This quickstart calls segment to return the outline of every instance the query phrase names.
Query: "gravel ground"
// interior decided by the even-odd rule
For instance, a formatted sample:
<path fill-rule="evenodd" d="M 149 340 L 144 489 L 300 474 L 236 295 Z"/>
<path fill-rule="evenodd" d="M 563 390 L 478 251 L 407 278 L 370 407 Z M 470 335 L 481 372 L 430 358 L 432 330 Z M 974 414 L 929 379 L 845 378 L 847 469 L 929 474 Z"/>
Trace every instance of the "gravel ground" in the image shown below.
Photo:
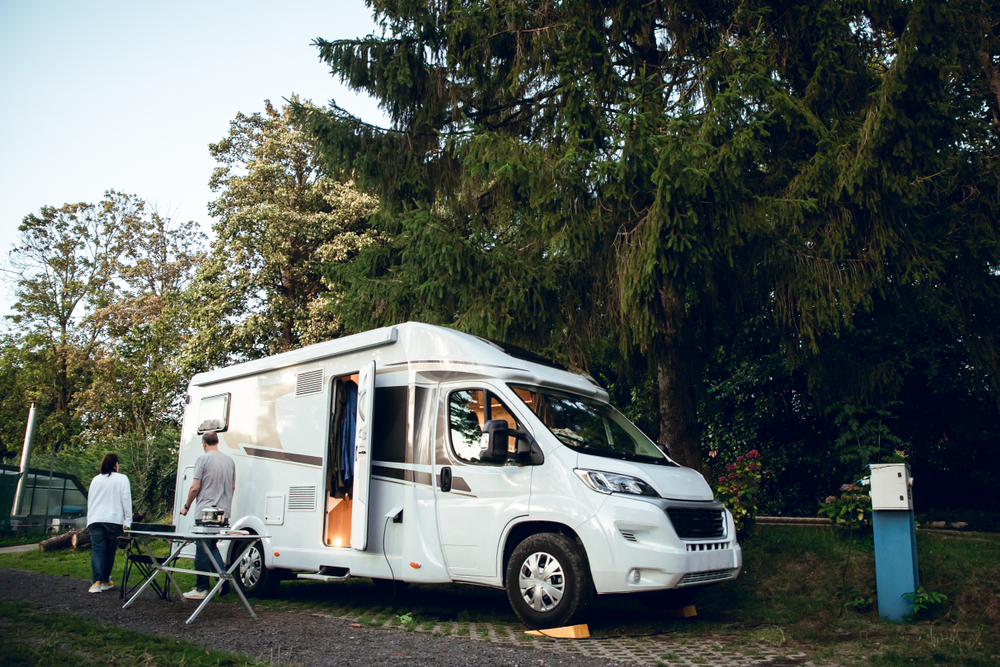
<path fill-rule="evenodd" d="M 368 627 L 353 628 L 348 620 L 306 613 L 278 612 L 255 608 L 258 618 L 253 620 L 242 604 L 218 604 L 213 600 L 190 627 L 184 623 L 196 607 L 194 603 L 177 600 L 166 603 L 147 591 L 127 609 L 122 609 L 117 589 L 97 595 L 87 593 L 88 581 L 18 570 L 0 569 L 0 598 L 9 601 L 34 603 L 43 611 L 71 613 L 150 635 L 158 635 L 184 639 L 208 648 L 233 652 L 276 663 L 301 665 L 305 667 L 332 665 L 361 667 L 399 661 L 409 665 L 447 666 L 488 665 L 603 667 L 630 664 L 590 657 L 492 644 L 479 641 Z"/>

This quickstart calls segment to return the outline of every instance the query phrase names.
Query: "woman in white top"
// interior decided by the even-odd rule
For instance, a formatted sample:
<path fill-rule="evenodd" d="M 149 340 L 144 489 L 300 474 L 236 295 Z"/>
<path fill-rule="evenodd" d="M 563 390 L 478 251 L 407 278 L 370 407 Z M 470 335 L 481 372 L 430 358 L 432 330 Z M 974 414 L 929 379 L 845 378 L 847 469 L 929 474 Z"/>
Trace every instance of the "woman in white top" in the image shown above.
<path fill-rule="evenodd" d="M 87 521 L 92 547 L 92 584 L 89 593 L 99 593 L 113 587 L 111 576 L 115 558 L 117 537 L 130 527 L 132 514 L 132 503 L 129 479 L 124 475 L 119 473 L 119 458 L 115 453 L 109 453 L 104 456 L 101 463 L 101 473 L 92 480 L 88 495 L 88 508 Z"/>

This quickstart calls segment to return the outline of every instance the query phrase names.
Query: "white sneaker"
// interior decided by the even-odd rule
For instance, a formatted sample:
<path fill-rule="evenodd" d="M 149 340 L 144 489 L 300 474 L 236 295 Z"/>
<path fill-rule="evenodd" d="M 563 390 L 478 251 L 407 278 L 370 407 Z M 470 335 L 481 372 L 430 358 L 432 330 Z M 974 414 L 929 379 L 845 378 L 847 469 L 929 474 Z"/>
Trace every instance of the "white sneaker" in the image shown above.
<path fill-rule="evenodd" d="M 183 598 L 190 600 L 204 600 L 207 596 L 207 590 L 201 590 L 197 588 L 193 588 L 193 589 L 187 592 L 183 593 Z"/>
<path fill-rule="evenodd" d="M 101 582 L 94 582 L 89 589 L 88 593 L 101 593 L 103 591 Z"/>
<path fill-rule="evenodd" d="M 106 581 L 108 582 L 102 582 L 101 585 L 101 589 L 102 591 L 106 591 L 111 589 L 115 586 L 111 580 Z"/>

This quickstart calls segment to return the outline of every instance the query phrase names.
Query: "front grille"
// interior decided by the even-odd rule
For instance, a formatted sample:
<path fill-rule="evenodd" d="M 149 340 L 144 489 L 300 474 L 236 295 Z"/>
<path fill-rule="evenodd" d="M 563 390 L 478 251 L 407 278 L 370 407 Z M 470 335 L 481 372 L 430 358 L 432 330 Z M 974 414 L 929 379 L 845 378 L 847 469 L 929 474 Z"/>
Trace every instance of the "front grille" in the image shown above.
<path fill-rule="evenodd" d="M 691 573 L 684 575 L 678 583 L 678 586 L 706 583 L 732 579 L 734 570 L 728 569 L 723 570 L 719 570 Z"/>
<path fill-rule="evenodd" d="M 725 537 L 724 509 L 704 509 L 685 507 L 667 507 L 666 512 L 678 536 L 683 539 L 709 539 Z"/>
<path fill-rule="evenodd" d="M 719 542 L 717 543 L 688 543 L 686 546 L 688 552 L 699 552 L 721 550 L 729 548 L 729 542 Z"/>

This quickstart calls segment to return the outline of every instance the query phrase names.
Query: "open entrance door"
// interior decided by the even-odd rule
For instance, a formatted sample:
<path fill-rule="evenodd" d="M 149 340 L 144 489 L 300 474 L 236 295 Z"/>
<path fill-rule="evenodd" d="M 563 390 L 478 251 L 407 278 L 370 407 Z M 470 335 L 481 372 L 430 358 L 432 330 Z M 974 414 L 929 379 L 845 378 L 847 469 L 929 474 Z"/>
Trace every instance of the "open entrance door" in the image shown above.
<path fill-rule="evenodd" d="M 375 387 L 375 362 L 373 361 L 360 370 L 358 382 L 358 390 L 354 466 L 354 476 L 352 500 L 351 537 L 351 549 L 365 551 L 367 547 L 371 466 L 371 454 L 372 423 Z"/>

